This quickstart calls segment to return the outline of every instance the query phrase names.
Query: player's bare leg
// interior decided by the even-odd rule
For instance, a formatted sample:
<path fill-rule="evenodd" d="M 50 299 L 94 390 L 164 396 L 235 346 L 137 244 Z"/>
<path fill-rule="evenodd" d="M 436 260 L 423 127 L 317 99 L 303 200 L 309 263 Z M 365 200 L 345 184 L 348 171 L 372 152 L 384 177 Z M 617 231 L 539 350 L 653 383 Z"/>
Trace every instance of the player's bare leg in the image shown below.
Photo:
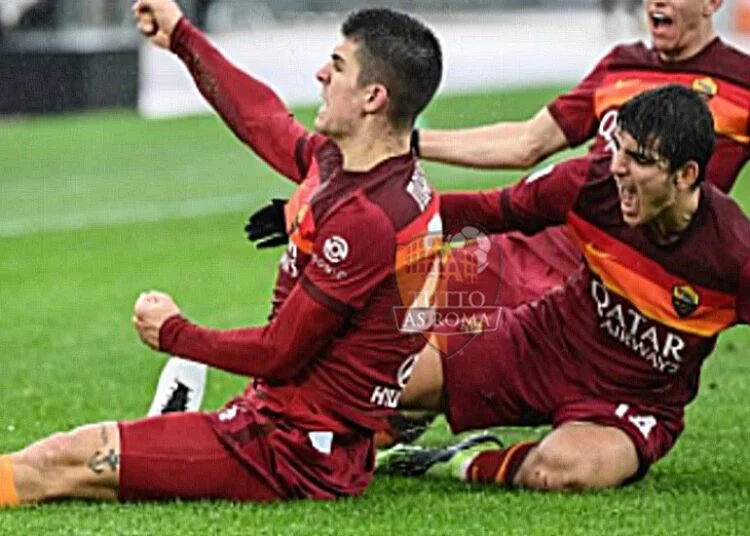
<path fill-rule="evenodd" d="M 619 429 L 588 423 L 569 423 L 553 431 L 540 442 L 521 442 L 503 449 L 497 438 L 486 432 L 471 437 L 446 448 L 434 449 L 412 446 L 399 446 L 378 455 L 378 474 L 417 476 L 424 475 L 453 478 L 474 483 L 498 485 L 508 488 L 520 487 L 543 491 L 578 491 L 616 487 L 627 481 L 638 472 L 639 462 L 635 447 L 628 436 Z"/>
<path fill-rule="evenodd" d="M 511 484 L 516 486 L 540 490 L 578 490 L 608 488 L 619 486 L 636 474 L 640 465 L 635 446 L 627 434 L 618 428 L 598 425 L 593 423 L 570 422 L 552 431 L 536 446 L 530 450 L 521 464 Z"/>
<path fill-rule="evenodd" d="M 434 420 L 442 411 L 442 370 L 439 352 L 436 348 L 436 341 L 431 341 L 422 351 L 416 361 L 410 378 L 399 400 L 399 412 L 388 419 L 387 429 L 377 433 L 375 437 L 375 446 L 380 449 L 392 447 L 397 444 L 410 443 L 416 440 L 427 430 Z"/>
<path fill-rule="evenodd" d="M 41 440 L 20 451 L 1 458 L 0 487 L 6 497 L 0 497 L 0 505 L 32 504 L 60 498 L 108 500 L 117 500 L 120 468 L 120 438 L 117 423 L 103 423 L 82 427 L 66 433 L 58 433 Z"/>
<path fill-rule="evenodd" d="M 413 370 L 399 401 L 400 408 L 407 410 L 421 410 L 437 412 L 444 412 L 444 399 L 443 388 L 444 380 L 441 359 L 441 355 L 437 341 L 433 339 L 420 353 L 416 360 Z"/>
<path fill-rule="evenodd" d="M 567 423 L 554 430 L 540 442 L 519 443 L 506 448 L 498 448 L 498 439 L 484 433 L 444 449 L 427 449 L 420 447 L 397 447 L 378 456 L 378 472 L 382 474 L 402 474 L 410 476 L 425 474 L 448 476 L 478 483 L 502 485 L 506 487 L 522 487 L 540 490 L 579 490 L 614 487 L 622 484 L 635 474 L 639 467 L 638 455 L 631 439 L 620 429 L 589 423 Z M 442 362 L 436 345 L 428 345 L 420 355 L 400 400 L 402 407 L 442 411 L 444 406 Z"/>

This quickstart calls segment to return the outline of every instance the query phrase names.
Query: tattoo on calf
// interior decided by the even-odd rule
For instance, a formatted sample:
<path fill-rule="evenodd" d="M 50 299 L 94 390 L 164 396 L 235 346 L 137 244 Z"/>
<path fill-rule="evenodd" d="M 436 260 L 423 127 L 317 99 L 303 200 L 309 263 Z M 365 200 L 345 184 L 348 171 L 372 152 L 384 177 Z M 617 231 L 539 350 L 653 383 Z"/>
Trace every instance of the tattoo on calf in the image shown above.
<path fill-rule="evenodd" d="M 113 472 L 118 469 L 120 461 L 120 456 L 114 449 L 110 449 L 107 453 L 97 450 L 90 459 L 87 465 L 93 473 L 98 475 L 104 472 L 107 467 Z"/>

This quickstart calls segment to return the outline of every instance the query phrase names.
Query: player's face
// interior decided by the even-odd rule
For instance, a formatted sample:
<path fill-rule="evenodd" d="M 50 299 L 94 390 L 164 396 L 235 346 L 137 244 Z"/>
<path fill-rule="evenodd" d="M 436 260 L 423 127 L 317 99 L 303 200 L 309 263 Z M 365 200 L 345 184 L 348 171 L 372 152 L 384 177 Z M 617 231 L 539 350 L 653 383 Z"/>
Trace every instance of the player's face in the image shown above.
<path fill-rule="evenodd" d="M 631 226 L 642 225 L 650 222 L 659 216 L 667 208 L 674 205 L 677 193 L 674 174 L 670 170 L 669 163 L 655 151 L 638 147 L 636 140 L 629 133 L 618 129 L 614 136 L 616 146 L 611 165 L 611 170 L 617 184 L 620 200 L 620 205 L 624 221 Z"/>
<path fill-rule="evenodd" d="M 646 5 L 647 22 L 654 48 L 661 53 L 664 58 L 677 60 L 684 59 L 697 52 L 696 48 L 703 45 L 702 39 L 711 27 L 710 18 L 724 0 L 647 0 Z"/>
<path fill-rule="evenodd" d="M 358 44 L 345 38 L 334 50 L 329 61 L 316 72 L 316 77 L 321 85 L 321 94 L 323 103 L 319 109 L 315 121 L 315 129 L 319 132 L 334 139 L 342 139 L 355 133 L 364 115 L 363 108 L 363 101 L 366 97 L 366 89 L 359 84 L 360 65 L 356 56 Z"/>

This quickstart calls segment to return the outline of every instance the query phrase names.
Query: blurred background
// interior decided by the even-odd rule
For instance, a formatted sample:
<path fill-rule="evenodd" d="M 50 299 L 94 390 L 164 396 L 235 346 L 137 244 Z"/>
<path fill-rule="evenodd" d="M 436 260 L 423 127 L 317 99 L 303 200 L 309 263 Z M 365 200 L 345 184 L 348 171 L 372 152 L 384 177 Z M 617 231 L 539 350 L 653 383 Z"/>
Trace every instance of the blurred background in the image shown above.
<path fill-rule="evenodd" d="M 446 76 L 443 91 L 473 90 L 478 87 L 573 82 L 584 73 L 612 42 L 643 37 L 641 0 L 381 0 L 374 2 L 359 0 L 183 0 L 179 3 L 194 23 L 209 33 L 233 60 L 273 82 L 281 94 L 293 104 L 305 104 L 315 99 L 318 90 L 310 82 L 313 70 L 334 44 L 342 13 L 366 5 L 386 5 L 418 13 L 434 25 L 446 48 Z M 133 29 L 129 0 L 0 0 L 0 114 L 34 114 L 103 108 L 138 108 L 144 115 L 154 117 L 192 113 L 205 109 L 178 64 L 165 54 L 145 45 Z M 723 35 L 742 44 L 750 31 L 750 0 L 728 0 L 716 18 Z"/>

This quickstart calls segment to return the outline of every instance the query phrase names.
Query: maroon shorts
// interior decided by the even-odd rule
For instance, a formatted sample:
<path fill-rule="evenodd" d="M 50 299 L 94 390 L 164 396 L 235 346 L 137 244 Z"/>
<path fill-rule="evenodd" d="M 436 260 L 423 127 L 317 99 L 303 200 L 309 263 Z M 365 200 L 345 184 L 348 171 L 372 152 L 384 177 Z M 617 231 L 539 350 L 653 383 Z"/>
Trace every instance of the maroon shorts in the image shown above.
<path fill-rule="evenodd" d="M 495 426 L 531 426 L 549 424 L 556 427 L 568 422 L 581 421 L 616 427 L 626 433 L 634 443 L 641 463 L 641 477 L 650 465 L 665 455 L 675 443 L 683 428 L 683 408 L 668 408 L 623 401 L 600 391 L 596 392 L 570 378 L 575 378 L 578 365 L 570 363 L 559 346 L 549 341 L 562 341 L 561 334 L 548 332 L 544 318 L 544 301 L 531 306 L 500 310 L 496 331 L 485 331 L 467 342 L 460 337 L 447 337 L 442 360 L 447 419 L 454 433 Z"/>
<path fill-rule="evenodd" d="M 330 446 L 318 444 L 314 446 L 309 433 L 288 426 L 281 418 L 267 415 L 251 406 L 245 399 L 236 399 L 219 412 L 170 414 L 141 420 L 119 423 L 121 442 L 121 462 L 119 496 L 122 501 L 177 499 L 223 499 L 259 502 L 296 499 L 330 499 L 361 494 L 370 482 L 374 468 L 372 438 L 368 436 L 331 437 Z"/>
<path fill-rule="evenodd" d="M 451 308 L 480 302 L 484 305 L 513 307 L 539 298 L 550 289 L 561 284 L 580 267 L 582 261 L 580 252 L 573 242 L 565 225 L 551 228 L 531 237 L 516 233 L 491 235 L 489 240 L 477 240 L 460 249 L 452 249 L 447 272 L 444 267 L 444 276 L 450 296 L 447 300 Z"/>
<path fill-rule="evenodd" d="M 510 307 L 514 307 L 532 300 L 538 299 L 550 289 L 561 284 L 578 269 L 582 261 L 580 252 L 571 239 L 565 226 L 560 226 L 547 229 L 531 237 L 516 233 L 491 235 L 491 248 L 497 248 L 497 254 L 489 256 L 488 270 L 496 273 L 500 284 L 495 304 Z"/>

